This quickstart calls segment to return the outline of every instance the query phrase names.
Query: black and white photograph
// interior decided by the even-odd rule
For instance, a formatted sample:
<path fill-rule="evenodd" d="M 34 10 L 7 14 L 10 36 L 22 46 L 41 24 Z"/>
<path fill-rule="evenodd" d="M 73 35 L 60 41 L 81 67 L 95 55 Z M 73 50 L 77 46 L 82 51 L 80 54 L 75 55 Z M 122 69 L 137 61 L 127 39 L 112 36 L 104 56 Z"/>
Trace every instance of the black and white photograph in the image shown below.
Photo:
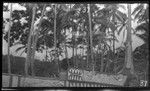
<path fill-rule="evenodd" d="M 37 2 L 18 2 L 13 3 L 3 2 L 3 16 L 2 39 L 2 87 L 59 87 L 93 87 L 91 88 L 100 87 L 148 87 L 149 79 L 149 36 L 149 3 L 104 3 L 100 2 L 94 3 L 67 3 Z M 69 90 L 59 90 L 62 91 L 71 91 Z M 106 90 L 109 91 L 116 91 L 114 90 Z"/>

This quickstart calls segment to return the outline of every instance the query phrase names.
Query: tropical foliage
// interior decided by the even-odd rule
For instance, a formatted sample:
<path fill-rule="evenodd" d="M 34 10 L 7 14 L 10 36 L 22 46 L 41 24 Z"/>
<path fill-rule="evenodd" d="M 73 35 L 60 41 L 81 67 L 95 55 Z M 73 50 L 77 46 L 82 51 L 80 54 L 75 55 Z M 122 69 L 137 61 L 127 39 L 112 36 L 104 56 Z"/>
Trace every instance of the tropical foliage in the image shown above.
<path fill-rule="evenodd" d="M 117 74 L 122 72 L 127 63 L 133 64 L 133 68 L 135 69 L 135 73 L 139 74 L 143 72 L 148 73 L 148 68 L 145 72 L 143 68 L 138 68 L 148 63 L 148 50 L 149 22 L 149 18 L 148 14 L 149 6 L 142 4 L 137 4 L 137 6 L 134 10 L 130 15 L 126 13 L 121 11 L 120 8 L 124 10 L 129 10 L 129 8 L 125 9 L 127 8 L 123 5 L 117 4 L 50 4 L 43 4 L 17 3 L 27 9 L 23 10 L 14 10 L 10 13 L 12 13 L 12 26 L 10 30 L 10 36 L 8 39 L 9 33 L 4 31 L 7 22 L 9 22 L 9 19 L 3 19 L 3 36 L 7 43 L 10 38 L 10 47 L 15 46 L 19 44 L 23 45 L 16 49 L 16 53 L 23 49 L 24 51 L 20 54 L 24 53 L 28 54 L 27 55 L 25 63 L 19 65 L 24 65 L 26 74 L 33 75 L 42 76 L 39 74 L 45 74 L 51 72 L 58 75 L 62 70 L 67 71 L 68 68 L 73 67 L 86 70 L 94 71 L 100 73 L 106 73 Z M 120 35 L 121 32 L 123 32 L 123 41 L 126 36 L 124 32 L 131 33 L 132 30 L 135 35 L 139 37 L 144 40 L 144 44 L 138 47 L 133 52 L 126 46 L 127 42 L 131 42 L 131 38 L 127 38 L 128 40 L 123 44 L 125 45 L 118 48 L 116 48 L 116 42 L 119 42 L 119 39 L 117 39 L 116 34 Z M 36 55 L 36 52 L 41 53 L 45 52 L 46 49 L 46 56 L 45 61 L 49 61 L 44 63 L 38 61 L 34 61 L 34 55 Z M 138 25 L 135 29 L 132 28 L 130 23 L 132 20 L 136 21 Z M 4 5 L 3 11 L 8 11 L 8 7 Z M 50 70 L 44 73 L 40 70 L 47 70 L 46 67 Z M 144 34 L 138 34 L 138 31 L 144 31 Z M 59 70 L 56 72 L 52 72 L 52 69 Z M 131 58 L 132 61 L 127 60 L 127 58 Z M 133 15 L 134 19 L 130 19 Z M 69 50 L 72 50 L 70 55 Z M 50 67 L 54 65 L 56 67 Z M 71 58 L 68 57 L 71 55 Z"/>

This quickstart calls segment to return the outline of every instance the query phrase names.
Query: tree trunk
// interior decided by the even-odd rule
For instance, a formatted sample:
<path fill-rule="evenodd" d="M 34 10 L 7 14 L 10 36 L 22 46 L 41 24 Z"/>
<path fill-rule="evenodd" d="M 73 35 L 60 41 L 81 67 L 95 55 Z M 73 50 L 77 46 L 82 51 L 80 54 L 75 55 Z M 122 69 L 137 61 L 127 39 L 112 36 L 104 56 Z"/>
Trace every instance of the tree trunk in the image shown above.
<path fill-rule="evenodd" d="M 114 60 L 115 48 L 115 32 L 116 31 L 112 30 L 113 34 L 113 60 Z M 115 21 L 114 17 L 115 19 L 114 15 L 112 20 L 113 24 Z"/>
<path fill-rule="evenodd" d="M 32 56 L 31 54 L 32 57 L 31 58 L 31 62 L 32 76 L 34 76 L 35 75 L 34 70 L 34 58 L 36 50 L 36 46 L 38 39 L 39 33 L 41 29 L 41 22 L 43 18 L 46 6 L 45 4 L 42 11 L 42 14 L 39 22 L 38 29 L 36 32 L 36 33 L 33 40 L 34 41 L 33 44 Z"/>
<path fill-rule="evenodd" d="M 87 64 L 86 68 L 90 67 L 89 66 L 88 61 L 89 63 L 90 55 L 90 50 L 89 49 L 90 45 L 90 41 L 88 40 L 90 40 L 89 35 L 90 35 L 88 31 L 87 32 L 87 57 L 86 66 Z"/>
<path fill-rule="evenodd" d="M 109 66 L 108 54 L 107 53 L 106 58 L 105 62 L 106 60 L 105 72 L 106 74 L 107 70 L 107 69 Z"/>
<path fill-rule="evenodd" d="M 89 16 L 89 23 L 90 35 L 90 43 L 91 55 L 92 67 L 92 71 L 94 75 L 94 68 L 95 64 L 94 66 L 93 53 L 93 49 L 92 45 L 93 47 L 92 36 L 92 22 L 91 15 L 90 4 L 88 4 L 89 8 L 89 14 L 88 12 Z"/>
<path fill-rule="evenodd" d="M 84 49 L 80 49 L 81 51 L 81 56 L 82 62 L 81 60 L 82 66 L 82 70 L 84 70 L 84 62 L 83 55 Z"/>
<path fill-rule="evenodd" d="M 101 55 L 101 67 L 100 72 L 102 73 L 104 69 L 104 64 L 103 53 L 99 54 Z M 100 44 L 100 49 L 103 50 L 101 46 Z"/>
<path fill-rule="evenodd" d="M 100 71 L 102 74 L 104 66 L 103 55 L 101 53 L 101 69 Z"/>
<path fill-rule="evenodd" d="M 115 60 L 114 56 L 115 58 L 115 32 L 116 31 L 112 30 L 113 34 L 113 41 L 112 45 L 113 45 L 112 55 L 111 56 L 113 57 L 111 57 L 114 63 Z M 113 11 L 113 17 L 112 21 L 114 24 L 115 20 L 115 15 Z M 115 66 L 116 66 L 116 65 L 115 64 Z"/>
<path fill-rule="evenodd" d="M 114 35 L 115 36 L 114 30 L 113 32 L 113 57 L 115 53 L 115 40 L 114 39 L 115 39 Z"/>
<path fill-rule="evenodd" d="M 132 52 L 132 48 L 131 33 L 131 19 L 132 21 L 131 16 L 131 6 L 129 3 L 127 6 L 128 11 L 128 15 L 127 28 L 127 37 L 125 45 L 126 47 L 126 52 L 125 56 L 126 54 L 125 58 L 126 56 L 125 61 L 125 67 L 123 71 L 127 76 L 127 79 L 125 83 L 125 87 L 127 85 L 128 86 L 132 86 L 134 80 L 135 85 L 137 83 L 138 85 L 137 80 L 138 82 L 138 77 L 135 73 L 133 63 Z"/>
<path fill-rule="evenodd" d="M 73 27 L 72 35 L 72 39 L 73 43 L 72 41 L 73 44 L 72 49 L 73 47 L 73 52 L 72 56 L 73 60 L 73 65 L 75 68 L 76 64 L 74 56 L 74 29 Z"/>
<path fill-rule="evenodd" d="M 128 24 L 127 29 L 127 37 L 126 41 L 127 45 L 126 44 L 127 49 L 126 56 L 127 54 L 126 59 L 126 68 L 129 68 L 132 75 L 133 74 L 134 74 L 133 60 L 132 57 L 132 45 L 131 32 L 131 19 L 132 21 L 131 16 L 131 5 L 129 4 L 127 5 L 128 11 L 128 19 L 127 26 Z"/>
<path fill-rule="evenodd" d="M 45 47 L 46 51 L 46 56 L 45 60 L 47 61 L 48 59 L 48 55 L 47 57 L 48 51 L 47 53 L 48 49 L 48 48 L 46 44 L 47 40 L 46 42 L 47 38 L 46 40 L 46 33 L 45 36 L 45 43 L 46 49 Z"/>
<path fill-rule="evenodd" d="M 68 67 L 69 69 L 70 65 L 68 58 L 68 55 L 66 43 L 66 29 L 64 29 L 65 33 L 65 56 L 67 61 Z"/>
<path fill-rule="evenodd" d="M 32 16 L 32 20 L 31 27 L 28 39 L 27 50 L 27 55 L 25 63 L 25 75 L 28 76 L 28 73 L 29 61 L 31 61 L 31 57 L 30 59 L 31 55 L 31 38 L 34 27 L 34 22 L 35 16 L 36 6 L 34 5 L 32 9 L 32 13 L 33 11 Z"/>
<path fill-rule="evenodd" d="M 57 46 L 57 36 L 56 32 L 57 34 L 56 29 L 57 26 L 56 23 L 57 25 L 56 20 L 57 16 L 56 12 L 57 4 L 55 4 L 54 13 L 55 14 L 54 18 L 55 16 L 54 21 L 54 43 L 55 51 L 55 55 L 54 59 L 57 63 L 58 69 L 58 74 L 60 72 L 59 67 L 59 62 L 57 54 L 58 51 Z"/>
<path fill-rule="evenodd" d="M 75 56 L 76 66 L 78 69 L 78 62 L 77 51 L 77 47 L 76 38 L 76 34 L 75 37 Z"/>
<path fill-rule="evenodd" d="M 9 23 L 8 36 L 8 56 L 7 54 L 8 60 L 8 74 L 11 74 L 11 68 L 10 55 L 10 35 L 11 25 L 12 21 L 11 23 L 12 19 L 12 4 L 10 4 L 10 17 L 9 21 L 10 19 Z"/>
<path fill-rule="evenodd" d="M 8 56 L 7 54 L 8 60 L 8 74 L 11 76 L 11 66 L 10 55 L 10 35 L 11 25 L 12 21 L 11 23 L 12 19 L 12 2 L 10 5 L 10 17 L 9 21 L 10 19 L 9 23 L 8 36 Z M 9 87 L 13 86 L 12 85 L 12 77 L 11 77 L 9 79 Z"/>
<path fill-rule="evenodd" d="M 107 71 L 107 67 L 108 69 L 109 63 L 107 59 L 106 62 L 106 66 L 104 71 L 106 74 Z"/>
<path fill-rule="evenodd" d="M 46 46 L 46 56 L 45 60 L 48 61 L 49 61 L 48 58 L 47 53 L 48 55 L 47 48 Z"/>

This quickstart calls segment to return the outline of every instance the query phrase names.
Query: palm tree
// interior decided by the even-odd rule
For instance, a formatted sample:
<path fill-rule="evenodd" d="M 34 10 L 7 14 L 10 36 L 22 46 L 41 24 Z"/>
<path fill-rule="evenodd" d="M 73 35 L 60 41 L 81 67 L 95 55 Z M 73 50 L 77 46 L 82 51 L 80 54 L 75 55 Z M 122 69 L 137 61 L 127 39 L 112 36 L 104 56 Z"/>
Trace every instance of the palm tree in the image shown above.
<path fill-rule="evenodd" d="M 135 21 L 137 18 L 137 23 L 147 22 L 148 24 L 149 20 L 149 15 L 148 17 L 149 13 L 149 5 L 146 5 L 146 6 L 146 10 L 144 7 L 145 5 L 143 4 L 138 4 L 137 6 L 132 13 L 132 15 L 136 15 L 134 17 Z"/>
<path fill-rule="evenodd" d="M 144 40 L 145 43 L 134 51 L 134 54 L 136 54 L 136 52 L 141 52 L 140 56 L 144 55 L 146 57 L 143 59 L 147 61 L 146 75 L 146 77 L 147 75 L 146 80 L 149 80 L 147 79 L 148 75 L 147 77 L 149 64 L 148 58 L 149 50 L 148 51 L 149 44 L 148 46 L 149 42 L 148 44 L 149 30 L 149 15 L 148 17 L 149 13 L 149 5 L 146 5 L 146 8 L 144 8 L 144 4 L 141 4 L 137 5 L 137 6 L 132 13 L 133 16 L 134 14 L 134 19 L 137 20 L 138 25 L 139 24 L 135 29 L 134 34 L 136 34 L 136 36 L 137 36 Z M 136 32 L 138 31 L 144 31 L 144 33 L 142 34 L 137 34 Z"/>
<path fill-rule="evenodd" d="M 92 36 L 92 27 L 91 22 L 92 24 L 91 15 L 90 4 L 88 4 L 88 8 L 89 10 L 88 14 L 89 20 L 89 24 L 90 36 L 90 43 L 91 55 L 92 67 L 93 75 L 94 73 L 94 66 L 93 53 L 93 49 L 92 45 L 93 47 Z"/>
<path fill-rule="evenodd" d="M 45 36 L 44 39 L 46 40 L 44 40 L 46 48 L 45 47 L 46 50 L 46 54 L 45 59 L 47 62 L 48 58 L 48 54 L 47 56 L 48 52 L 48 48 L 46 44 L 47 44 L 46 34 L 45 32 Z"/>
<path fill-rule="evenodd" d="M 43 8 L 41 17 L 39 22 L 38 29 L 36 32 L 36 33 L 33 40 L 33 49 L 31 53 L 32 53 L 31 56 L 31 64 L 32 72 L 32 76 L 36 75 L 34 73 L 34 58 L 36 49 L 36 45 L 38 40 L 39 32 L 41 29 L 41 25 L 44 14 L 46 6 L 46 3 Z"/>
<path fill-rule="evenodd" d="M 121 8 L 125 10 L 125 7 L 123 5 L 115 4 L 106 4 L 105 7 L 105 9 L 109 9 L 107 10 L 112 11 L 110 12 L 108 18 L 109 16 L 109 23 L 110 21 L 108 28 L 109 26 L 112 31 L 113 35 L 113 40 L 114 38 L 112 45 L 113 43 L 113 55 L 111 56 L 114 56 L 115 52 L 115 31 L 117 31 L 117 27 L 121 27 L 119 29 L 119 31 L 122 31 L 122 28 L 125 26 L 123 25 L 126 19 L 125 20 L 126 17 L 124 13 L 123 13 L 119 10 L 117 9 Z M 119 24 L 120 23 L 122 24 Z"/>
<path fill-rule="evenodd" d="M 149 23 L 149 15 L 148 17 L 149 13 L 149 5 L 146 5 L 146 9 L 144 9 L 144 4 L 139 4 L 134 10 L 132 14 L 132 15 L 136 15 L 134 17 L 135 21 L 136 19 L 138 24 L 139 24 L 136 28 L 134 32 L 134 34 L 135 34 L 139 37 L 143 39 L 146 44 L 148 44 L 148 40 L 147 40 L 149 32 L 149 27 L 148 29 Z M 144 31 L 145 32 L 144 35 L 145 33 L 145 37 L 144 39 L 143 35 L 139 35 L 135 33 L 138 31 Z"/>
<path fill-rule="evenodd" d="M 10 3 L 10 19 L 9 23 L 8 36 L 8 56 L 7 54 L 8 60 L 8 74 L 11 75 L 11 67 L 10 54 L 10 35 L 11 25 L 12 21 L 11 23 L 12 19 L 12 3 Z M 11 87 L 12 83 L 12 78 L 10 76 L 9 83 L 9 87 Z"/>
<path fill-rule="evenodd" d="M 59 72 L 59 61 L 58 63 L 59 59 L 58 61 L 57 50 L 58 52 L 57 48 L 57 44 L 56 31 L 56 17 L 57 19 L 56 14 L 57 16 L 56 12 L 57 4 L 55 4 L 54 9 L 54 15 L 55 13 L 54 18 L 54 41 L 55 53 L 55 59 L 57 63 L 58 67 L 58 74 Z"/>
<path fill-rule="evenodd" d="M 73 50 L 72 55 L 73 59 L 74 67 L 77 65 L 75 65 L 76 61 L 75 63 L 74 52 L 74 50 L 75 38 L 74 28 L 71 29 L 73 29 L 72 34 L 72 42 L 73 40 L 72 45 L 72 52 Z"/>
<path fill-rule="evenodd" d="M 67 61 L 68 67 L 69 68 L 70 67 L 70 63 L 68 59 L 68 55 L 67 48 L 68 44 L 67 46 L 67 37 L 66 32 L 68 28 L 64 28 L 64 33 L 65 41 L 64 39 L 65 44 L 64 48 L 65 46 L 65 57 Z M 71 4 L 67 5 L 66 5 L 69 9 L 65 14 L 68 14 L 71 10 Z M 64 16 L 65 19 L 65 15 Z"/>
<path fill-rule="evenodd" d="M 10 19 L 9 23 L 8 36 L 8 73 L 11 74 L 11 70 L 10 57 L 10 35 L 11 25 L 12 21 L 11 23 L 12 17 L 12 4 L 10 4 Z"/>
<path fill-rule="evenodd" d="M 94 17 L 96 23 L 102 25 L 99 28 L 100 32 L 103 35 L 109 34 L 109 37 L 113 37 L 108 40 L 111 41 L 109 40 L 113 41 L 113 52 L 111 53 L 111 57 L 113 57 L 109 59 L 114 59 L 114 56 L 113 56 L 115 52 L 115 41 L 117 41 L 117 38 L 115 36 L 115 31 L 117 30 L 117 26 L 119 26 L 119 22 L 121 26 L 120 26 L 121 28 L 118 30 L 122 30 L 122 27 L 124 27 L 124 25 L 123 25 L 125 21 L 125 14 L 118 10 L 119 6 L 120 7 L 124 8 L 124 6 L 116 4 L 105 4 L 103 9 L 99 10 L 98 9 L 97 16 Z M 102 42 L 107 40 L 104 40 L 108 38 L 104 38 L 108 36 L 103 36 L 103 38 L 102 36 L 100 40 L 99 38 L 99 42 L 101 43 L 100 45 L 99 43 L 100 50 L 104 49 L 101 47 L 103 46 L 102 43 L 103 44 L 106 45 L 107 45 L 107 43 Z M 110 28 L 112 32 L 112 35 L 109 31 L 107 34 L 107 30 L 108 32 Z M 103 64 L 103 57 L 102 55 L 101 64 Z M 102 68 L 101 72 L 103 69 L 103 66 L 101 66 L 101 70 Z M 96 34 L 95 36 L 97 36 Z M 101 36 L 100 34 L 99 36 Z"/>
<path fill-rule="evenodd" d="M 124 26 L 127 30 L 127 35 L 126 40 L 124 44 L 125 44 L 125 61 L 123 69 L 117 73 L 119 73 L 123 72 L 127 69 L 131 69 L 129 70 L 132 75 L 135 75 L 133 63 L 132 54 L 132 36 L 131 38 L 132 34 L 131 36 L 131 30 L 133 30 L 133 28 L 131 26 L 131 19 L 132 21 L 131 14 L 131 6 L 129 3 L 127 6 L 128 12 L 128 16 L 127 23 L 120 27 L 123 27 L 119 29 L 118 33 L 120 33 L 121 30 Z"/>
<path fill-rule="evenodd" d="M 89 44 L 90 44 L 89 41 L 89 34 L 88 30 L 86 36 L 87 48 L 87 57 L 86 66 L 87 64 L 86 68 L 88 68 L 88 65 L 90 56 L 88 55 L 90 55 Z"/>
<path fill-rule="evenodd" d="M 76 66 L 78 69 L 78 60 L 79 62 L 78 58 L 77 53 L 78 48 L 78 44 L 76 40 L 77 36 L 76 34 L 75 37 L 75 56 Z M 77 30 L 76 33 L 77 35 Z"/>
<path fill-rule="evenodd" d="M 34 21 L 35 17 L 36 5 L 34 3 L 32 10 L 32 21 L 29 35 L 28 39 L 27 50 L 27 55 L 25 65 L 25 73 L 27 77 L 28 75 L 28 70 L 29 62 L 31 59 L 31 38 L 34 27 Z"/>
<path fill-rule="evenodd" d="M 110 18 L 112 15 L 112 23 L 114 24 L 112 28 L 110 25 L 110 27 L 113 33 L 113 44 L 112 42 L 113 46 L 113 53 L 112 56 L 114 62 L 116 58 L 114 58 L 115 56 L 115 31 L 117 31 L 117 26 L 121 28 L 118 29 L 118 33 L 119 35 L 120 31 L 122 31 L 125 26 L 126 19 L 126 15 L 117 9 L 120 7 L 124 9 L 125 11 L 125 7 L 122 5 L 116 4 L 112 4 L 114 5 L 109 5 L 106 7 L 110 7 L 108 6 L 112 7 L 111 10 L 112 10 L 112 14 L 110 14 Z M 120 22 L 120 24 L 118 23 L 116 22 Z"/>
<path fill-rule="evenodd" d="M 132 69 L 130 70 L 131 74 L 135 75 L 134 74 L 134 69 L 132 55 L 132 45 L 131 32 L 131 19 L 132 21 L 131 16 L 131 5 L 129 4 L 127 5 L 128 11 L 128 19 L 127 26 L 128 24 L 127 28 L 127 32 L 126 45 L 126 49 L 127 47 L 126 52 L 126 56 L 125 60 L 126 64 L 125 63 L 126 67 L 127 68 Z"/>
<path fill-rule="evenodd" d="M 67 45 L 66 40 L 67 42 L 66 37 L 67 39 L 66 33 L 66 29 L 64 29 L 65 33 L 64 32 L 65 36 L 65 56 L 67 61 L 68 67 L 69 69 L 70 66 L 68 58 Z"/>

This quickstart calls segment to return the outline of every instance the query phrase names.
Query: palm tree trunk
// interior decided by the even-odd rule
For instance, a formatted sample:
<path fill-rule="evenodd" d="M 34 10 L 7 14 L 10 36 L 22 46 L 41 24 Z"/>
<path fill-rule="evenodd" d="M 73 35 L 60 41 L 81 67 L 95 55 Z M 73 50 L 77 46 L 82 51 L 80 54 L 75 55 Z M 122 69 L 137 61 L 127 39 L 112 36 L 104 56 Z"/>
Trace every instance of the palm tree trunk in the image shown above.
<path fill-rule="evenodd" d="M 10 55 L 10 35 L 11 25 L 12 21 L 11 23 L 12 19 L 12 4 L 10 4 L 10 8 L 11 6 L 10 11 L 10 17 L 9 21 L 10 19 L 9 23 L 8 36 L 8 56 L 7 54 L 8 60 L 8 74 L 11 74 L 11 68 Z"/>
<path fill-rule="evenodd" d="M 89 39 L 90 41 L 89 36 L 89 32 L 87 30 L 87 57 L 86 66 L 87 64 L 86 68 L 90 67 L 89 66 L 88 61 L 89 63 L 90 53 L 90 49 L 89 51 L 90 43 Z"/>
<path fill-rule="evenodd" d="M 54 13 L 55 14 L 54 18 L 55 16 L 54 21 L 54 41 L 55 53 L 55 58 L 53 59 L 57 62 L 58 70 L 58 74 L 60 72 L 59 69 L 59 62 L 57 54 L 58 54 L 57 51 L 58 53 L 57 45 L 57 41 L 56 28 L 57 24 L 56 26 L 56 20 L 57 16 L 56 12 L 57 4 L 55 4 Z"/>
<path fill-rule="evenodd" d="M 65 47 L 65 54 L 68 66 L 69 69 L 70 65 L 68 58 L 68 54 L 66 44 Z"/>
<path fill-rule="evenodd" d="M 46 44 L 47 40 L 46 42 L 47 38 L 46 40 L 46 33 L 45 36 L 45 40 L 46 52 L 46 56 L 45 60 L 47 61 L 48 59 L 48 55 L 47 57 L 48 52 L 48 48 Z"/>
<path fill-rule="evenodd" d="M 76 57 L 75 55 L 76 65 L 78 69 L 78 61 L 77 50 L 77 45 L 76 43 L 75 49 L 75 53 Z"/>
<path fill-rule="evenodd" d="M 103 56 L 101 53 L 101 68 L 100 72 L 102 73 L 103 71 L 104 66 L 103 68 L 104 65 Z"/>
<path fill-rule="evenodd" d="M 72 59 L 73 57 L 73 64 L 75 68 L 76 65 L 74 64 L 76 64 L 74 56 L 74 31 L 72 31 L 72 39 L 73 43 L 72 41 L 73 45 L 72 48 L 73 46 L 72 50 L 73 49 Z"/>
<path fill-rule="evenodd" d="M 92 24 L 91 15 L 90 4 L 88 4 L 89 8 L 89 22 L 90 34 L 90 43 L 91 55 L 92 67 L 93 75 L 94 73 L 94 67 L 95 65 L 94 66 L 93 53 L 93 49 L 92 45 L 93 47 L 92 36 L 92 27 L 91 22 Z"/>
<path fill-rule="evenodd" d="M 84 70 L 84 65 L 83 52 L 85 50 L 81 49 L 80 48 L 81 52 L 80 50 L 81 55 L 81 59 L 82 61 L 81 62 L 82 66 L 82 70 Z"/>
<path fill-rule="evenodd" d="M 115 30 L 112 30 L 113 34 L 113 59 L 114 61 L 115 49 Z M 112 21 L 114 24 L 115 26 L 115 12 L 113 12 L 113 14 L 112 18 L 113 16 Z"/>
<path fill-rule="evenodd" d="M 115 49 L 115 31 L 113 31 L 113 54 L 112 55 L 114 61 Z"/>
<path fill-rule="evenodd" d="M 100 54 L 101 56 L 100 60 L 101 58 L 101 68 L 100 72 L 102 73 L 104 69 L 104 62 L 103 53 Z M 101 44 L 100 47 L 102 51 L 103 49 L 101 48 Z"/>
<path fill-rule="evenodd" d="M 48 55 L 47 57 L 48 52 L 47 51 L 48 51 L 48 47 L 46 46 L 46 61 L 48 61 Z"/>
<path fill-rule="evenodd" d="M 64 28 L 65 34 L 65 56 L 67 61 L 68 67 L 69 69 L 70 66 L 68 58 L 68 55 L 66 43 L 66 30 Z"/>
<path fill-rule="evenodd" d="M 115 55 L 115 32 L 116 31 L 112 30 L 113 34 L 113 41 L 112 45 L 113 45 L 112 55 L 111 56 L 113 57 L 111 57 L 114 63 L 115 57 L 114 59 Z M 113 17 L 112 21 L 114 24 L 115 20 L 115 15 L 113 13 Z M 115 64 L 115 66 L 116 66 L 116 65 Z"/>
<path fill-rule="evenodd" d="M 32 54 L 31 57 L 32 55 L 31 59 L 31 63 L 32 75 L 33 77 L 35 75 L 34 70 L 34 58 L 36 49 L 37 39 L 38 41 L 39 32 L 41 29 L 41 22 L 43 18 L 46 6 L 45 4 L 42 11 L 42 15 L 39 22 L 38 31 L 37 29 L 36 34 L 34 38 L 36 38 L 32 41 L 34 41 L 33 46 Z"/>
<path fill-rule="evenodd" d="M 107 59 L 106 62 L 105 73 L 106 73 L 109 66 L 109 61 Z"/>
<path fill-rule="evenodd" d="M 11 25 L 12 21 L 11 23 L 12 17 L 12 2 L 10 5 L 10 19 L 9 23 L 8 36 L 8 56 L 7 54 L 8 60 L 8 74 L 10 75 L 9 82 L 9 87 L 13 86 L 12 85 L 12 80 L 11 71 L 11 67 L 10 54 L 10 35 Z"/>
<path fill-rule="evenodd" d="M 50 61 L 51 63 L 53 59 L 52 52 L 50 52 Z"/>
<path fill-rule="evenodd" d="M 126 45 L 127 49 L 126 56 L 127 54 L 126 59 L 126 68 L 132 69 L 130 70 L 131 74 L 134 74 L 133 59 L 132 58 L 132 45 L 131 32 L 131 19 L 132 21 L 131 16 L 131 5 L 129 4 L 127 5 L 128 11 L 128 19 L 127 26 L 128 24 L 127 29 L 127 40 L 126 38 L 127 47 Z"/>
<path fill-rule="evenodd" d="M 77 55 L 77 47 L 76 38 L 76 34 L 75 37 L 75 56 L 76 66 L 78 69 L 78 61 L 77 58 L 78 60 Z"/>
<path fill-rule="evenodd" d="M 29 62 L 31 59 L 30 60 L 31 54 L 31 38 L 34 27 L 34 25 L 35 13 L 36 9 L 35 4 L 32 9 L 32 13 L 33 11 L 32 16 L 32 20 L 31 27 L 28 39 L 27 50 L 27 55 L 25 65 L 25 75 L 28 76 L 28 70 Z"/>

